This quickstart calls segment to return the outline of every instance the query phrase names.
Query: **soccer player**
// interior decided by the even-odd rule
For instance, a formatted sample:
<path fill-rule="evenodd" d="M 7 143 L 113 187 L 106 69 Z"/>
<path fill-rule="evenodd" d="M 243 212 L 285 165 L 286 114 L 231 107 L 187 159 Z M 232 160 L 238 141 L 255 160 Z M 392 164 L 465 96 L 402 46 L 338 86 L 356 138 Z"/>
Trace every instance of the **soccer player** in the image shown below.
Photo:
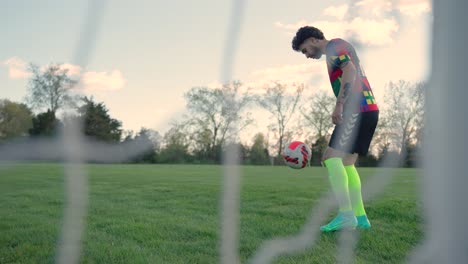
<path fill-rule="evenodd" d="M 298 30 L 292 41 L 292 48 L 296 51 L 300 52 L 308 58 L 319 59 L 325 53 L 329 77 L 333 91 L 337 99 L 335 107 L 331 117 L 335 126 L 327 148 L 322 157 L 322 161 L 327 169 L 331 186 L 339 205 L 338 215 L 329 223 L 321 227 L 321 231 L 326 232 L 356 228 L 369 229 L 371 225 L 367 217 L 362 198 L 360 177 L 354 165 L 359 155 L 366 155 L 378 121 L 379 111 L 370 86 L 355 50 L 351 44 L 340 38 L 327 40 L 320 29 L 310 26 L 304 26 Z"/>

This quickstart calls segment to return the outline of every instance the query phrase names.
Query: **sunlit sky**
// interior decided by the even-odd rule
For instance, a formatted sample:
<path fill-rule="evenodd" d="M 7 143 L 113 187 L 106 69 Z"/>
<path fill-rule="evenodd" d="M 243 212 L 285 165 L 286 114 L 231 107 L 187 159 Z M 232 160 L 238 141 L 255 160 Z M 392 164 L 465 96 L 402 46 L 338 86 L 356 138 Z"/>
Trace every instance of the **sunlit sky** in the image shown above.
<path fill-rule="evenodd" d="M 0 36 L 0 98 L 7 98 L 14 101 L 22 101 L 27 93 L 28 73 L 25 67 L 31 62 L 42 66 L 51 63 L 64 63 L 73 74 L 82 74 L 82 83 L 79 87 L 83 93 L 105 103 L 113 117 L 122 121 L 124 129 L 138 130 L 142 127 L 152 128 L 164 133 L 169 126 L 169 122 L 180 115 L 185 109 L 184 93 L 194 86 L 210 86 L 220 81 L 222 58 L 232 5 L 232 1 L 208 0 L 189 1 L 175 0 L 170 1 L 148 0 L 108 0 L 99 14 L 97 38 L 86 51 L 90 55 L 85 67 L 76 64 L 80 58 L 76 58 L 80 37 L 88 10 L 88 1 L 56 0 L 16 0 L 0 2 Z M 354 1 L 332 0 L 325 1 L 297 0 L 282 1 L 252 0 L 245 3 L 235 55 L 232 78 L 260 89 L 259 84 L 273 80 L 286 82 L 304 82 L 308 87 L 307 93 L 311 94 L 318 90 L 331 91 L 324 59 L 317 61 L 308 59 L 291 49 L 291 40 L 296 30 L 302 25 L 312 25 L 321 28 L 327 39 L 338 37 L 350 40 L 355 45 L 378 102 L 383 100 L 384 87 L 387 82 L 399 80 L 418 81 L 426 79 L 429 70 L 431 10 L 430 0 L 368 0 Z"/>

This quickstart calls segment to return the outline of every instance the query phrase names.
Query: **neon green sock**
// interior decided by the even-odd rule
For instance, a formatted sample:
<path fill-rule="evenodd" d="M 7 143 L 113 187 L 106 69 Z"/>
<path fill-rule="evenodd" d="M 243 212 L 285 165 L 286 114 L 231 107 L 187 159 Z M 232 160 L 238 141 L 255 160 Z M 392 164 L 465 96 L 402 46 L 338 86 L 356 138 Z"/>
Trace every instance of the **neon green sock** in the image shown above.
<path fill-rule="evenodd" d="M 361 189 L 361 184 L 360 177 L 354 165 L 348 165 L 350 166 L 345 166 L 345 169 L 347 173 L 348 177 L 349 194 L 353 210 L 356 216 L 359 216 L 366 215 L 362 198 Z"/>
<path fill-rule="evenodd" d="M 329 174 L 329 177 L 332 189 L 337 199 L 339 204 L 339 208 L 340 212 L 352 211 L 348 188 L 348 177 L 341 158 L 331 158 L 324 161 Z"/>

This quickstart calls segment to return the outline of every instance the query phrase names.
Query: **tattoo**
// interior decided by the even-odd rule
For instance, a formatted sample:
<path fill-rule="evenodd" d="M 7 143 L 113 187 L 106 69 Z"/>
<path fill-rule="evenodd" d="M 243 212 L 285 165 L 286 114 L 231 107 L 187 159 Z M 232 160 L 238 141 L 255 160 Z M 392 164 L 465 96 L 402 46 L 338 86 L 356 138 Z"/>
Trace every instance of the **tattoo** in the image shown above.
<path fill-rule="evenodd" d="M 352 83 L 347 82 L 348 83 L 345 83 L 343 88 L 344 90 L 343 95 L 346 99 L 348 97 L 351 84 Z"/>
<path fill-rule="evenodd" d="M 346 101 L 348 97 L 351 85 L 352 84 L 348 82 L 344 84 L 343 89 L 344 89 L 342 94 L 338 97 L 337 103 L 344 104 Z"/>

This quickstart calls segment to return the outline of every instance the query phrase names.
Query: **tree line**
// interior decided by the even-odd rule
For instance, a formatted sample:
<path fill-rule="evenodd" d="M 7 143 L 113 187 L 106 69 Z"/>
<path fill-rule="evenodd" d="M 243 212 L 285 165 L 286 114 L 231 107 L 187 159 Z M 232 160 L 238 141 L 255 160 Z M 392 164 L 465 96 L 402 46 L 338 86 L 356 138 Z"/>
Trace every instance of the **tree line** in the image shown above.
<path fill-rule="evenodd" d="M 336 100 L 331 93 L 317 92 L 312 96 L 305 96 L 304 91 L 308 88 L 303 84 L 287 84 L 277 81 L 265 86 L 262 93 L 255 93 L 237 80 L 214 88 L 204 87 L 193 87 L 183 95 L 186 102 L 186 111 L 182 118 L 173 121 L 168 131 L 163 134 L 148 128 L 142 128 L 136 132 L 122 129 L 122 122 L 111 117 L 105 103 L 96 101 L 91 97 L 81 96 L 74 94 L 74 88 L 78 83 L 61 64 L 52 64 L 43 69 L 31 64 L 29 68 L 31 75 L 28 84 L 28 91 L 24 102 L 13 102 L 7 99 L 0 99 L 0 143 L 15 139 L 30 137 L 55 137 L 68 122 L 81 121 L 84 135 L 95 140 L 116 144 L 129 143 L 135 140 L 146 143 L 149 147 L 147 152 L 133 158 L 130 162 L 153 163 L 185 163 L 218 164 L 222 161 L 223 152 L 227 145 L 236 144 L 240 149 L 240 159 L 243 164 L 262 165 L 284 164 L 280 159 L 282 150 L 288 142 L 299 139 L 310 145 L 312 150 L 312 165 L 320 165 L 320 157 L 326 147 L 332 131 L 331 113 Z M 360 166 L 377 166 L 380 160 L 390 156 L 401 160 L 400 166 L 416 167 L 422 138 L 423 122 L 425 100 L 424 99 L 425 83 L 416 83 L 401 80 L 387 83 L 382 103 L 378 102 L 381 110 L 379 124 L 368 156 L 359 158 Z M 249 143 L 243 143 L 238 134 L 257 128 L 254 116 L 261 110 L 268 114 L 269 125 L 253 135 Z M 68 112 L 62 118 L 57 117 L 59 111 Z"/>

